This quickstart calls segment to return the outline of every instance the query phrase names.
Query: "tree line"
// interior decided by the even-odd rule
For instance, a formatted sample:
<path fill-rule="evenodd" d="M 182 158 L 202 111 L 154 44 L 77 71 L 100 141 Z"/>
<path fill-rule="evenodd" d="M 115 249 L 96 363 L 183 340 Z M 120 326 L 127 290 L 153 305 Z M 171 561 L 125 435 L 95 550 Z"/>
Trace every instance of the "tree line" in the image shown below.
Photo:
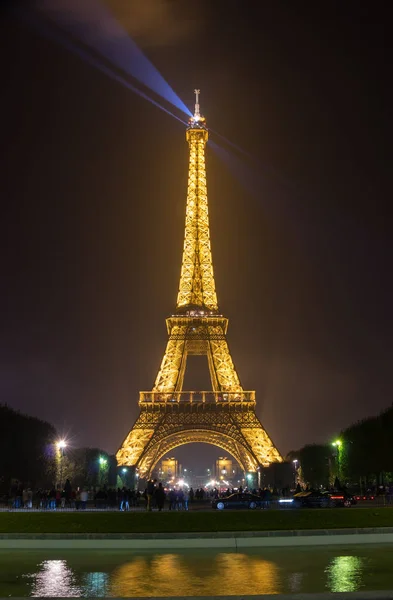
<path fill-rule="evenodd" d="M 287 460 L 295 462 L 299 471 L 299 478 L 307 485 L 311 487 L 327 486 L 332 485 L 337 476 L 343 484 L 359 484 L 364 487 L 369 484 L 382 485 L 393 481 L 393 406 L 376 416 L 364 419 L 349 426 L 338 435 L 337 439 L 325 444 L 309 444 L 288 454 Z"/>
<path fill-rule="evenodd" d="M 0 405 L 0 493 L 8 492 L 11 483 L 16 481 L 32 488 L 47 488 L 64 484 L 67 478 L 73 481 L 73 487 L 82 486 L 87 487 L 109 485 L 116 485 L 117 471 L 115 457 L 98 448 L 75 448 L 67 447 L 60 453 L 57 444 L 59 437 L 54 426 L 46 421 L 19 412 L 6 405 Z"/>

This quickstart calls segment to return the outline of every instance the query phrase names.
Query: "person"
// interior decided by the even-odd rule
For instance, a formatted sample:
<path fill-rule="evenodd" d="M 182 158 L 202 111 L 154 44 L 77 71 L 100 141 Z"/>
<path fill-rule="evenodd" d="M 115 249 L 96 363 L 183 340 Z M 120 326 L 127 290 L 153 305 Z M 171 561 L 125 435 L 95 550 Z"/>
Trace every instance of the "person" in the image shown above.
<path fill-rule="evenodd" d="M 146 490 L 147 498 L 147 509 L 149 512 L 152 511 L 152 502 L 156 487 L 156 484 L 157 480 L 155 479 L 153 480 L 149 480 Z"/>
<path fill-rule="evenodd" d="M 125 487 L 123 487 L 123 506 L 125 511 L 129 511 L 129 490 Z M 123 508 L 120 509 L 123 510 Z"/>
<path fill-rule="evenodd" d="M 56 509 L 56 490 L 53 486 L 49 493 L 49 508 L 52 509 Z"/>
<path fill-rule="evenodd" d="M 158 508 L 158 511 L 161 512 L 164 507 L 165 500 L 166 496 L 165 491 L 163 487 L 161 482 L 159 482 L 158 487 L 155 491 L 155 496 L 156 504 Z"/>
<path fill-rule="evenodd" d="M 61 504 L 61 500 L 62 492 L 60 488 L 60 486 L 57 486 L 55 493 L 55 502 L 56 508 L 59 508 Z"/>
<path fill-rule="evenodd" d="M 67 505 L 70 505 L 71 498 L 72 494 L 72 488 L 70 480 L 67 477 L 64 488 L 65 500 Z"/>
<path fill-rule="evenodd" d="M 76 492 L 75 499 L 75 505 L 77 510 L 79 510 L 81 505 L 81 492 L 79 488 L 78 488 Z"/>
<path fill-rule="evenodd" d="M 192 503 L 194 500 L 194 496 L 195 496 L 193 488 L 191 486 L 189 493 L 189 501 Z"/>
<path fill-rule="evenodd" d="M 88 498 L 88 493 L 86 489 L 83 489 L 80 494 L 81 506 L 82 509 L 86 509 Z"/>
<path fill-rule="evenodd" d="M 272 500 L 272 493 L 269 488 L 266 488 L 264 491 L 264 508 L 267 509 L 269 508 L 271 500 Z"/>
<path fill-rule="evenodd" d="M 176 506 L 176 493 L 175 489 L 171 489 L 169 492 L 169 510 L 174 510 Z"/>
<path fill-rule="evenodd" d="M 388 492 L 387 499 L 389 504 L 392 504 L 393 502 L 393 485 L 391 484 L 390 484 L 387 491 Z"/>
<path fill-rule="evenodd" d="M 187 489 L 184 489 L 183 492 L 183 505 L 185 510 L 188 511 L 188 504 L 190 497 L 190 495 Z"/>
<path fill-rule="evenodd" d="M 176 499 L 176 509 L 178 510 L 182 510 L 183 506 L 184 497 L 184 493 L 182 488 L 180 488 L 177 490 Z"/>
<path fill-rule="evenodd" d="M 123 510 L 124 502 L 124 488 L 122 489 L 118 488 L 117 496 L 119 504 L 119 510 L 121 511 Z"/>

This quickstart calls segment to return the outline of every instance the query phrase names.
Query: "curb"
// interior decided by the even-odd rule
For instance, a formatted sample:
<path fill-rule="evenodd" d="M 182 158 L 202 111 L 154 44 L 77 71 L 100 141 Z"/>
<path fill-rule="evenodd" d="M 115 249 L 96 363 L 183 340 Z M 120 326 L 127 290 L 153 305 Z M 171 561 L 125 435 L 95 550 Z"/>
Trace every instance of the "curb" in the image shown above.
<path fill-rule="evenodd" d="M 172 549 L 225 548 L 235 550 L 254 547 L 317 546 L 336 545 L 369 544 L 393 544 L 393 528 L 367 528 L 357 529 L 274 531 L 256 532 L 197 533 L 119 534 L 0 534 L 0 549 L 118 549 L 151 550 Z"/>

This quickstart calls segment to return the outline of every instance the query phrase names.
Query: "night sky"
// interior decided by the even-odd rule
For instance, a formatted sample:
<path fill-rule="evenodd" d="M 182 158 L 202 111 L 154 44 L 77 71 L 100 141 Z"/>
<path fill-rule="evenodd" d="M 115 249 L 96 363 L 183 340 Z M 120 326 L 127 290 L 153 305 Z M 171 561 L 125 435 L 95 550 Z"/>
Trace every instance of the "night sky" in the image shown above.
<path fill-rule="evenodd" d="M 282 454 L 308 443 L 329 441 L 341 428 L 390 406 L 392 399 L 392 285 L 391 164 L 392 114 L 388 3 L 259 2 L 243 0 L 149 0 L 130 2 L 106 0 L 106 4 L 185 103 L 192 108 L 194 87 L 201 88 L 201 109 L 211 127 L 252 155 L 246 166 L 255 176 L 246 188 L 234 166 L 222 160 L 212 147 L 207 149 L 208 186 L 213 258 L 220 309 L 230 320 L 228 340 L 244 389 L 257 389 L 257 412 Z M 50 421 L 76 445 L 91 445 L 115 452 L 138 415 L 138 391 L 152 388 L 167 341 L 165 319 L 175 308 L 183 243 L 188 153 L 183 125 L 54 42 L 46 39 L 9 12 L 1 20 L 1 189 L 0 402 Z M 207 387 L 207 361 L 201 379 L 199 361 L 191 358 L 184 386 Z M 176 452 L 184 464 L 195 466 L 198 459 L 192 445 Z"/>

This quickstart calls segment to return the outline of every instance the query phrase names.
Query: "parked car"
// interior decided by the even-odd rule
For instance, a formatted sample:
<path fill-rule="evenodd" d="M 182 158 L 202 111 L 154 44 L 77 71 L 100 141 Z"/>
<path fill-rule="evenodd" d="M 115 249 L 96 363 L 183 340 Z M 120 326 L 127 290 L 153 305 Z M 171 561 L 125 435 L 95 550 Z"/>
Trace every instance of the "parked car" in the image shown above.
<path fill-rule="evenodd" d="M 227 497 L 214 499 L 212 502 L 212 507 L 218 510 L 229 509 L 252 509 L 261 508 L 263 504 L 263 500 L 258 496 L 247 492 L 237 493 L 231 495 Z"/>
<path fill-rule="evenodd" d="M 300 508 L 304 507 L 313 508 L 313 507 L 320 508 L 349 507 L 356 503 L 356 499 L 352 496 L 342 491 L 318 491 L 312 490 L 297 493 L 291 498 L 284 498 L 279 500 L 279 505 L 283 505 L 290 506 L 294 508 Z"/>

